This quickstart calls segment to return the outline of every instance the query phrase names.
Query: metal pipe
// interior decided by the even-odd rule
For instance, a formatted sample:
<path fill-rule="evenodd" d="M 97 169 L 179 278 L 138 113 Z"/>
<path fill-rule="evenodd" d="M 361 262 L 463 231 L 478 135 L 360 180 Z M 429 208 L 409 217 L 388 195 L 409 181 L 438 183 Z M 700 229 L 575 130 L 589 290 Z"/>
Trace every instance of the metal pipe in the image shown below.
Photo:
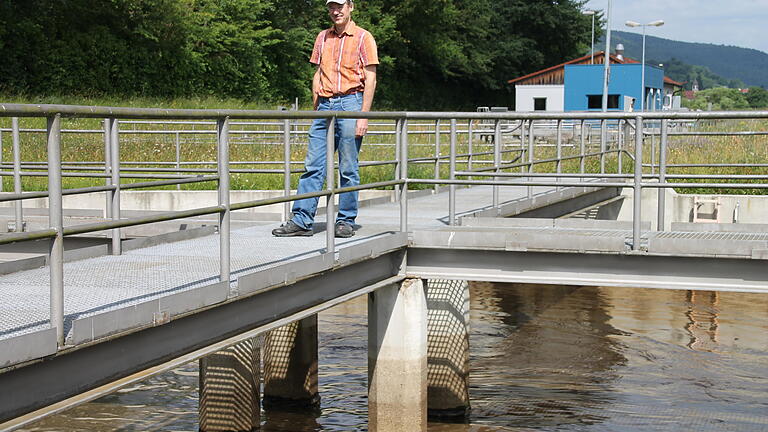
<path fill-rule="evenodd" d="M 618 138 L 618 144 L 617 165 L 618 163 L 617 171 L 620 175 L 623 171 L 623 144 L 627 141 L 628 137 L 628 128 L 625 120 L 619 120 L 618 131 L 617 130 Z"/>
<path fill-rule="evenodd" d="M 601 124 L 600 147 L 600 173 L 605 173 L 605 156 L 607 148 L 607 120 L 601 120 Z"/>
<path fill-rule="evenodd" d="M 119 124 L 117 118 L 110 118 L 110 163 L 111 179 L 112 185 L 116 187 L 113 192 L 111 205 L 113 221 L 119 221 L 121 216 L 120 207 L 120 186 L 121 181 L 120 168 L 120 154 L 119 131 Z M 116 228 L 111 231 L 112 241 L 112 255 L 121 255 L 121 232 L 120 228 Z"/>
<path fill-rule="evenodd" d="M 181 155 L 180 140 L 180 136 L 179 132 L 175 132 L 175 166 L 177 171 L 180 171 L 181 167 Z M 181 190 L 180 185 L 177 185 L 177 190 Z"/>
<path fill-rule="evenodd" d="M 642 176 L 642 165 L 643 129 L 643 118 L 639 115 L 636 119 L 635 159 L 634 169 L 633 214 L 633 236 L 632 251 L 640 251 L 641 224 Z"/>
<path fill-rule="evenodd" d="M 435 156 L 434 171 L 434 179 L 436 180 L 440 178 L 440 169 L 441 147 L 441 119 L 437 119 L 435 122 L 435 147 L 434 152 Z M 434 191 L 436 194 L 439 190 L 439 185 L 435 184 Z M 470 130 L 470 138 L 471 136 L 471 128 Z"/>
<path fill-rule="evenodd" d="M 326 182 L 328 191 L 326 209 L 326 253 L 334 253 L 335 249 L 335 205 L 334 201 L 335 197 L 334 191 L 334 159 L 335 137 L 336 117 L 329 117 L 327 120 L 326 157 Z"/>
<path fill-rule="evenodd" d="M 219 214 L 220 279 L 219 277 L 220 282 L 230 282 L 230 276 L 230 184 L 229 161 L 229 118 L 226 117 L 217 119 L 218 153 L 218 205 L 225 210 Z"/>
<path fill-rule="evenodd" d="M 668 141 L 668 122 L 666 119 L 661 121 L 661 141 L 659 151 L 659 183 L 662 184 L 666 182 L 666 157 Z M 657 231 L 665 231 L 665 201 L 666 191 L 663 189 L 657 189 L 658 197 L 658 208 Z"/>
<path fill-rule="evenodd" d="M 534 167 L 534 155 L 535 133 L 535 129 L 534 120 L 530 120 L 529 126 L 528 147 L 528 173 L 533 173 Z M 529 186 L 527 189 L 527 198 L 530 199 L 533 197 L 533 187 Z"/>
<path fill-rule="evenodd" d="M 402 119 L 397 119 L 395 123 L 395 128 L 396 132 L 395 137 L 395 156 L 394 177 L 399 178 L 401 171 L 400 169 L 401 165 L 401 159 L 400 155 L 401 151 L 402 129 Z M 400 198 L 400 185 L 396 185 L 394 189 L 394 200 L 397 202 Z"/>
<path fill-rule="evenodd" d="M 494 172 L 499 173 L 500 171 L 499 166 L 501 163 L 501 151 L 500 153 L 501 140 L 500 121 L 496 119 L 494 127 Z M 493 193 L 492 204 L 493 208 L 498 214 L 499 208 L 499 186 L 493 186 Z M 494 180 L 498 180 L 498 178 L 494 178 Z"/>
<path fill-rule="evenodd" d="M 105 118 L 103 121 L 104 155 L 105 161 L 103 170 L 105 178 L 104 177 L 105 186 L 111 186 L 111 124 L 109 118 Z M 111 204 L 112 200 L 113 188 L 110 188 L 105 195 L 105 205 L 104 216 L 107 220 L 112 218 L 112 209 Z"/>
<path fill-rule="evenodd" d="M 16 194 L 22 194 L 21 169 L 21 158 L 19 126 L 19 120 L 16 116 L 11 119 L 12 123 L 13 158 L 13 170 L 14 192 Z M 16 201 L 14 204 L 15 226 L 15 232 L 23 232 L 23 210 L 21 201 Z"/>
<path fill-rule="evenodd" d="M 49 169 L 48 183 L 49 199 L 49 228 L 57 231 L 56 235 L 51 239 L 48 260 L 50 268 L 50 326 L 56 329 L 57 344 L 61 348 L 64 344 L 64 304 L 63 271 L 64 253 L 62 193 L 61 160 L 60 132 L 61 124 L 61 116 L 57 114 L 47 119 L 47 127 L 48 131 L 47 142 Z"/>
<path fill-rule="evenodd" d="M 3 132 L 4 131 L 0 130 L 0 166 L 2 166 L 3 162 Z M 3 180 L 2 176 L 0 176 L 0 192 L 4 192 Z"/>
<path fill-rule="evenodd" d="M 291 167 L 290 161 L 291 157 L 290 136 L 290 120 L 286 119 L 283 122 L 283 141 L 284 149 L 283 160 L 284 164 L 283 177 L 283 191 L 286 196 L 290 195 L 291 187 Z M 285 202 L 283 208 L 283 222 L 287 222 L 291 216 L 291 202 Z"/>
<path fill-rule="evenodd" d="M 0 117 L 22 116 L 27 117 L 45 117 L 58 113 L 65 117 L 95 118 L 116 117 L 127 119 L 195 119 L 218 118 L 226 115 L 232 119 L 312 119 L 325 117 L 383 119 L 407 118 L 411 120 L 432 120 L 440 118 L 491 119 L 516 120 L 525 119 L 633 119 L 636 113 L 615 111 L 609 112 L 489 112 L 412 112 L 394 111 L 390 112 L 324 111 L 239 110 L 173 109 L 149 108 L 135 108 L 39 104 L 1 104 L 0 109 Z M 768 110 L 756 111 L 702 112 L 672 112 L 662 111 L 643 113 L 644 118 L 650 120 L 668 119 L 673 120 L 736 119 L 759 119 L 768 118 Z"/>
<path fill-rule="evenodd" d="M 467 120 L 468 124 L 467 130 L 468 132 L 468 150 L 467 169 L 471 171 L 473 164 L 473 142 L 472 119 Z M 495 129 L 497 129 L 498 125 L 497 126 Z M 497 123 L 498 124 L 498 120 Z"/>
<path fill-rule="evenodd" d="M 585 121 L 581 119 L 580 126 L 580 139 L 579 162 L 579 173 L 584 174 L 585 172 L 585 152 L 586 154 L 585 145 L 585 131 L 584 127 L 585 125 Z"/>
<path fill-rule="evenodd" d="M 455 118 L 451 118 L 450 123 L 450 129 L 449 178 L 451 180 L 455 180 L 456 162 L 456 129 L 457 123 Z M 456 216 L 456 186 L 453 184 L 449 184 L 449 225 L 454 227 Z"/>
<path fill-rule="evenodd" d="M 408 179 L 408 119 L 403 119 L 401 128 L 402 132 L 401 144 L 402 148 L 400 153 L 401 159 L 400 165 L 401 169 L 399 179 Z M 407 200 L 408 186 L 405 182 L 400 189 L 400 232 L 408 232 L 408 213 Z"/>

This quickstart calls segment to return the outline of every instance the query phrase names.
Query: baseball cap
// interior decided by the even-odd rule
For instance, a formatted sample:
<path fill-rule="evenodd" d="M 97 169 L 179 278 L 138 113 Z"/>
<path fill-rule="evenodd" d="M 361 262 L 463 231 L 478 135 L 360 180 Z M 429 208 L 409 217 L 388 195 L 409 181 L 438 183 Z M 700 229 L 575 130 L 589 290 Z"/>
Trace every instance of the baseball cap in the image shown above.
<path fill-rule="evenodd" d="M 326 3 L 326 5 L 330 3 L 335 3 L 343 5 L 343 4 L 347 3 L 347 0 L 327 0 Z"/>

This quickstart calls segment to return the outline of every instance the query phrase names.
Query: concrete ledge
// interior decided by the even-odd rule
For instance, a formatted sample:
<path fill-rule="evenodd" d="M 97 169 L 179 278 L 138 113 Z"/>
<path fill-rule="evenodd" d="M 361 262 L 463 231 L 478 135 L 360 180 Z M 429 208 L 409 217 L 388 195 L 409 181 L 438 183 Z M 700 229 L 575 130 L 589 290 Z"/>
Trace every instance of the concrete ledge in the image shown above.
<path fill-rule="evenodd" d="M 652 238 L 648 240 L 648 253 L 690 255 L 709 255 L 717 257 L 742 257 L 753 258 L 753 250 L 759 251 L 768 249 L 768 241 L 756 240 L 741 240 L 731 239 L 727 240 L 707 239 L 667 238 Z"/>
<path fill-rule="evenodd" d="M 702 223 L 680 222 L 672 222 L 671 227 L 671 231 L 696 232 L 733 232 L 756 233 L 768 233 L 768 224 L 735 223 Z"/>
<path fill-rule="evenodd" d="M 616 252 L 620 253 L 626 250 L 627 248 L 624 236 L 596 236 L 562 233 L 548 233 L 547 234 L 518 231 L 507 233 L 505 249 L 509 251 L 526 251 L 530 250 L 547 251 L 596 252 Z"/>
<path fill-rule="evenodd" d="M 57 353 L 56 329 L 50 328 L 6 339 L 0 340 L 0 368 L 4 368 L 22 362 L 51 355 Z"/>
<path fill-rule="evenodd" d="M 616 230 L 633 230 L 632 221 L 600 220 L 573 219 L 533 218 L 507 218 L 485 217 L 470 217 L 461 219 L 461 227 L 483 227 L 506 228 L 563 228 L 594 229 L 599 230 L 603 229 Z M 651 227 L 651 223 L 646 221 L 641 224 L 641 230 L 646 231 L 650 231 Z"/>

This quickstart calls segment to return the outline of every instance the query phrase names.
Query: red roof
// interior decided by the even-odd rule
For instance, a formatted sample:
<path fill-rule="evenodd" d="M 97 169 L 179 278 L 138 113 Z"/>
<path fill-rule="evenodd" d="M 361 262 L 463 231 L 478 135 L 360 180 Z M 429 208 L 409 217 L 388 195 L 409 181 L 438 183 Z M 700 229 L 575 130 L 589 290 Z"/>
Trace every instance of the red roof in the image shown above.
<path fill-rule="evenodd" d="M 679 87 L 683 87 L 685 83 L 683 82 L 678 82 L 673 80 L 666 76 L 664 76 L 664 83 Z"/>
<path fill-rule="evenodd" d="M 564 67 L 565 65 L 574 64 L 583 64 L 590 60 L 593 56 L 587 55 L 541 70 L 508 81 L 510 84 L 518 82 L 554 71 Z M 623 63 L 640 63 L 632 59 L 625 58 L 622 60 L 612 53 L 610 57 L 613 64 L 614 63 L 620 64 Z M 594 53 L 594 58 L 597 63 L 595 64 L 603 64 L 602 60 L 604 56 L 604 51 L 599 51 Z"/>
<path fill-rule="evenodd" d="M 559 69 L 564 69 L 565 65 L 576 64 L 587 64 L 592 57 L 590 55 L 586 55 L 545 69 L 543 69 L 508 81 L 509 84 L 513 84 L 539 77 L 543 77 L 540 81 L 551 84 L 553 80 L 558 80 L 562 85 L 562 73 Z M 610 54 L 611 63 L 618 64 L 639 64 L 640 62 L 634 59 L 627 57 L 620 58 L 614 54 Z M 603 64 L 603 60 L 605 51 L 599 51 L 594 53 L 595 64 Z M 665 76 L 663 82 L 676 86 L 682 87 L 685 83 L 680 83 L 670 79 Z M 547 75 L 550 78 L 547 80 Z"/>

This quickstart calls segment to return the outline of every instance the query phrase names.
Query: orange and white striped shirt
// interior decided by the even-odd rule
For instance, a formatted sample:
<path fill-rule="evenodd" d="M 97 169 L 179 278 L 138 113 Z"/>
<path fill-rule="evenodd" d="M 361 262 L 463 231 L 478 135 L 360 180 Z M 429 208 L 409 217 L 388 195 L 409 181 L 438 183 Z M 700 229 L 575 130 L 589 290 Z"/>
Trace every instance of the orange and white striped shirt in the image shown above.
<path fill-rule="evenodd" d="M 352 94 L 364 90 L 365 84 L 364 67 L 371 65 L 375 65 L 379 63 L 376 43 L 371 33 L 357 26 L 351 20 L 346 29 L 341 35 L 337 34 L 334 27 L 320 32 L 316 39 L 310 60 L 314 65 L 319 65 L 320 75 L 320 89 L 319 96 L 324 97 Z"/>

